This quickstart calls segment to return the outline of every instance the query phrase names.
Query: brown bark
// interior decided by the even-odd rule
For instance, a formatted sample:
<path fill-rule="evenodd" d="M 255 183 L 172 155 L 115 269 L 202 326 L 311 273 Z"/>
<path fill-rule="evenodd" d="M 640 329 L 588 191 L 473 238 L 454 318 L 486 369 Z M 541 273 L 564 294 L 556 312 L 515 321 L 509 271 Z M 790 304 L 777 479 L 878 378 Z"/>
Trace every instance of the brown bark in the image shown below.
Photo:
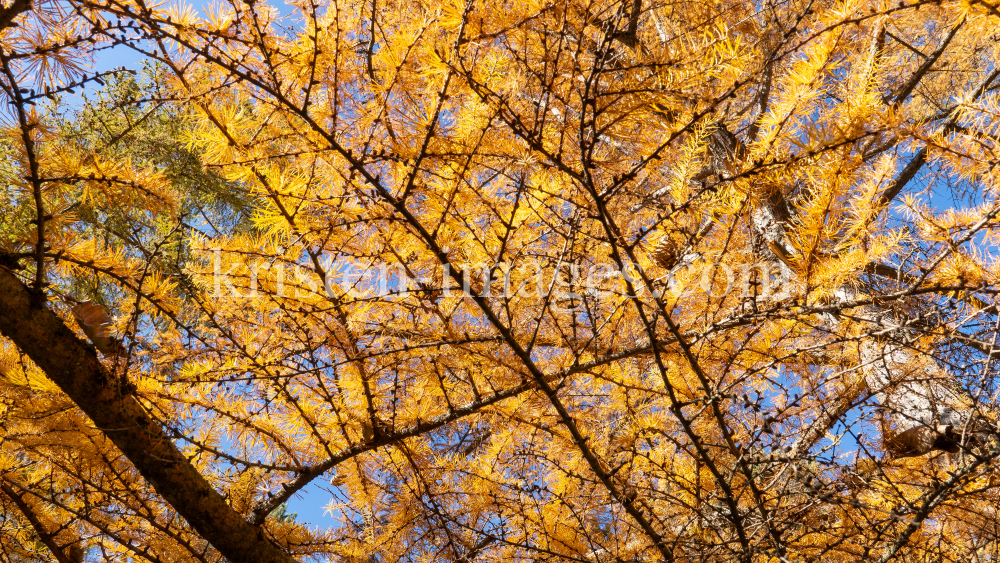
<path fill-rule="evenodd" d="M 31 9 L 32 4 L 31 0 L 16 0 L 5 8 L 0 8 L 0 30 L 12 26 L 15 18 Z"/>
<path fill-rule="evenodd" d="M 876 396 L 895 434 L 884 438 L 891 453 L 896 457 L 918 456 L 936 450 L 951 451 L 961 440 L 962 428 L 969 423 L 971 414 L 960 406 L 969 402 L 953 377 L 932 358 L 906 346 L 906 331 L 888 309 L 874 305 L 854 309 L 852 317 L 866 324 L 872 335 L 863 339 L 860 346 L 861 367 L 866 385 Z M 795 254 L 783 226 L 789 220 L 784 211 L 787 207 L 780 192 L 774 191 L 769 198 L 756 201 L 749 221 L 755 234 L 762 242 L 763 253 L 770 254 L 775 266 L 785 269 L 788 279 L 795 279 L 797 274 L 784 257 Z M 731 177 L 739 157 L 746 150 L 736 137 L 721 125 L 713 134 L 710 146 L 712 157 L 712 171 L 724 179 Z M 808 442 L 837 422 L 835 418 L 821 417 L 813 431 L 806 434 L 807 440 L 796 444 L 795 449 L 800 451 L 812 445 Z M 843 287 L 835 294 L 835 301 L 846 304 L 856 300 L 857 294 L 851 287 Z M 842 320 L 832 314 L 828 320 L 834 331 Z M 954 429 L 945 434 L 937 433 L 939 426 Z M 889 338 L 874 335 L 877 333 L 893 335 Z"/>
<path fill-rule="evenodd" d="M 269 541 L 261 528 L 252 525 L 243 519 L 184 457 L 158 423 L 149 416 L 136 399 L 111 382 L 111 376 L 99 360 L 95 351 L 82 341 L 49 308 L 32 306 L 32 293 L 10 270 L 0 267 L 0 334 L 8 338 L 40 367 L 93 421 L 122 452 L 153 487 L 199 534 L 229 560 L 235 563 L 290 563 L 295 560 Z"/>

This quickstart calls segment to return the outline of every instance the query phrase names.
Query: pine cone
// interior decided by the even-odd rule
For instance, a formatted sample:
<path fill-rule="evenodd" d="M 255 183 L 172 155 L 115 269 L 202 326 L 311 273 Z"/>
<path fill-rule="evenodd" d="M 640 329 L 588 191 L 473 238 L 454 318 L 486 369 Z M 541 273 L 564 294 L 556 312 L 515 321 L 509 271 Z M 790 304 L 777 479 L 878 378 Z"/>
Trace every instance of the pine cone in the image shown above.
<path fill-rule="evenodd" d="M 679 248 L 669 236 L 663 236 L 656 244 L 651 255 L 655 262 L 664 268 L 669 270 L 675 266 L 679 257 Z"/>

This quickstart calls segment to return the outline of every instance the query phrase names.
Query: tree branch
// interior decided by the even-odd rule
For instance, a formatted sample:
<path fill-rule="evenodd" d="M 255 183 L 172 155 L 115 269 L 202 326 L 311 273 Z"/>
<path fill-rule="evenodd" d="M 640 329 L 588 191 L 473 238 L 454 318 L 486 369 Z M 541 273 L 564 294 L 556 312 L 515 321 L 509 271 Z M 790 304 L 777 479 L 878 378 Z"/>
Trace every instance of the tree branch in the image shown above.
<path fill-rule="evenodd" d="M 0 30 L 14 26 L 14 19 L 21 14 L 31 9 L 32 5 L 31 0 L 14 0 L 10 6 L 5 8 L 0 8 Z"/>
<path fill-rule="evenodd" d="M 923 63 L 911 77 L 907 84 L 903 86 L 892 100 L 892 104 L 900 104 L 909 96 L 926 74 L 942 55 L 960 28 L 965 24 L 966 20 L 963 18 L 958 24 L 954 26 L 946 37 L 942 39 L 935 51 L 930 54 Z"/>
<path fill-rule="evenodd" d="M 82 563 L 82 552 L 73 549 L 65 550 L 55 542 L 56 532 L 51 532 L 23 497 L 23 493 L 18 493 L 7 482 L 0 482 L 0 491 L 12 501 L 34 530 L 43 544 L 48 548 L 59 563 Z"/>

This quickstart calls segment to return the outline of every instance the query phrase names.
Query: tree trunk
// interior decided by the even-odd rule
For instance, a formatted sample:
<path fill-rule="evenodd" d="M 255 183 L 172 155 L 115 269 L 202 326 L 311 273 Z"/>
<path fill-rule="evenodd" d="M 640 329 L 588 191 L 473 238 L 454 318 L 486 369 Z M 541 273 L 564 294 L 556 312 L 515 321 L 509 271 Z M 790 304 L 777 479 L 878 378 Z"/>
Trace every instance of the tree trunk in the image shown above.
<path fill-rule="evenodd" d="M 32 307 L 32 292 L 11 272 L 0 265 L 0 334 L 8 338 L 37 365 L 92 419 L 95 424 L 122 452 L 153 487 L 196 531 L 232 563 L 290 563 L 295 560 L 269 541 L 261 528 L 251 525 L 235 512 L 180 452 L 158 423 L 152 419 L 135 398 L 112 381 L 111 376 L 98 359 L 95 351 L 82 341 L 48 307 Z"/>

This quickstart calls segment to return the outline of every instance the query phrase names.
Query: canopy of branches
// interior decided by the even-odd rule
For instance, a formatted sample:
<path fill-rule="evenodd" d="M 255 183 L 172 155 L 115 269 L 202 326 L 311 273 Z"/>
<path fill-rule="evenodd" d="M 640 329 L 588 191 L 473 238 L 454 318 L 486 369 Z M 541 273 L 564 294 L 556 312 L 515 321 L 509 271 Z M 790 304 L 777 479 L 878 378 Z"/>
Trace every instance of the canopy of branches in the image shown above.
<path fill-rule="evenodd" d="M 659 561 L 992 561 L 1000 557 L 996 354 L 1000 276 L 1000 10 L 993 0 L 499 0 L 291 0 L 283 6 L 245 0 L 190 6 L 140 0 L 8 0 L 0 13 L 0 310 L 0 561 L 288 562 Z M 146 60 L 143 68 L 95 72 L 89 63 L 131 49 Z M 285 506 L 307 489 L 327 501 L 325 516 L 295 516 Z"/>

